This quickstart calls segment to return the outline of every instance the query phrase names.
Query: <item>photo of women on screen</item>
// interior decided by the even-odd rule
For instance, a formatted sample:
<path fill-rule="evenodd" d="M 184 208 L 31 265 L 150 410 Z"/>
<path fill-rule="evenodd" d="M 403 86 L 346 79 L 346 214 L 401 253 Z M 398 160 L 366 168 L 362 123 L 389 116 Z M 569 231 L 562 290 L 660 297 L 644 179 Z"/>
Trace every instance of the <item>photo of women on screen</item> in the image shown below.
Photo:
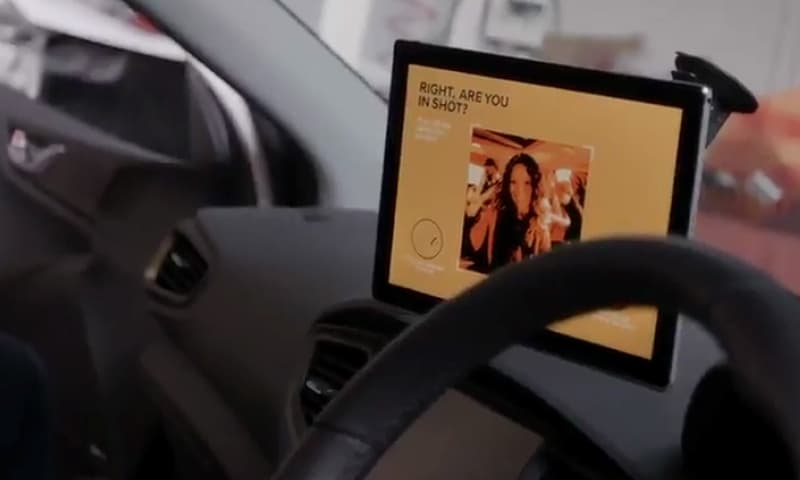
<path fill-rule="evenodd" d="M 580 239 L 592 149 L 588 147 L 564 145 L 475 127 L 472 133 L 472 147 L 468 165 L 462 243 L 459 268 L 486 274 L 504 265 L 545 253 L 560 245 Z"/>

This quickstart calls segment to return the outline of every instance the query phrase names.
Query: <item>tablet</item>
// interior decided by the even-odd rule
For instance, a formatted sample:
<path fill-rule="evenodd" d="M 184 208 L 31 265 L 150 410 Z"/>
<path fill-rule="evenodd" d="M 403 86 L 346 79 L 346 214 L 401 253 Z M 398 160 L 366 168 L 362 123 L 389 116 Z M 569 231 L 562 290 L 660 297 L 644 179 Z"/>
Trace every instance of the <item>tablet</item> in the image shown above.
<path fill-rule="evenodd" d="M 395 48 L 373 288 L 376 299 L 421 313 L 464 290 L 503 266 L 543 254 L 571 242 L 617 235 L 688 235 L 697 196 L 699 158 L 707 122 L 710 91 L 702 85 L 621 75 L 402 41 Z M 670 382 L 678 315 L 649 308 L 616 308 L 568 319 L 530 340 L 533 346 L 658 387 Z"/>

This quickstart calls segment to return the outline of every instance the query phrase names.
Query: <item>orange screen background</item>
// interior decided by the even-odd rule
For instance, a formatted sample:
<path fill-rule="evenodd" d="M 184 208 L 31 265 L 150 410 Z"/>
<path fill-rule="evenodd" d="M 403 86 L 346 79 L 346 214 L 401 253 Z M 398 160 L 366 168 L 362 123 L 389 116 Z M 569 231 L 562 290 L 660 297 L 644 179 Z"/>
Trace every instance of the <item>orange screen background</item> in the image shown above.
<path fill-rule="evenodd" d="M 409 67 L 389 276 L 389 283 L 445 299 L 450 298 L 482 279 L 485 275 L 459 268 L 468 166 L 472 157 L 474 164 L 473 128 L 481 128 L 545 141 L 551 145 L 573 146 L 591 155 L 585 194 L 581 240 L 620 234 L 666 234 L 668 230 L 682 111 L 674 108 L 413 65 Z M 652 356 L 657 312 L 648 308 L 632 308 L 627 310 L 599 312 L 563 321 L 553 327 L 554 331 L 644 358 Z M 420 105 L 422 95 L 429 101 L 438 96 L 419 93 L 422 82 L 453 87 L 456 102 L 462 90 L 500 94 L 508 98 L 508 106 L 494 106 L 483 97 L 459 101 L 466 104 L 451 112 Z"/>

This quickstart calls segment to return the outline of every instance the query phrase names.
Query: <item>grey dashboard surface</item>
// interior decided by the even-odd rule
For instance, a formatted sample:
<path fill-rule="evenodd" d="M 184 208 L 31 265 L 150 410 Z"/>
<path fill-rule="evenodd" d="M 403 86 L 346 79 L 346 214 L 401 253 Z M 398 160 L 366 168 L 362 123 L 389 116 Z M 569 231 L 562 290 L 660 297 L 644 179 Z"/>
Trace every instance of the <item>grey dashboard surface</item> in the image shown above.
<path fill-rule="evenodd" d="M 309 355 L 307 333 L 321 313 L 344 301 L 369 297 L 377 214 L 365 211 L 236 208 L 202 210 L 197 217 L 180 228 L 210 261 L 207 281 L 191 304 L 178 308 L 154 303 L 154 310 L 178 344 L 224 394 L 264 449 L 278 458 L 292 446 L 290 436 L 279 426 L 287 422 L 281 416 L 293 387 L 302 374 L 303 357 Z M 679 348 L 675 382 L 663 393 L 524 347 L 513 347 L 492 361 L 494 367 L 556 406 L 638 478 L 657 479 L 678 453 L 683 415 L 692 390 L 706 369 L 721 358 L 711 338 L 692 323 L 684 321 L 678 342 Z"/>
<path fill-rule="evenodd" d="M 691 394 L 702 376 L 712 365 L 721 360 L 721 353 L 711 337 L 695 323 L 683 319 L 677 342 L 678 348 L 674 382 L 663 393 L 526 347 L 513 347 L 493 360 L 491 365 L 514 380 L 532 390 L 557 407 L 582 430 L 639 479 L 661 480 L 680 478 L 676 469 L 680 467 L 680 442 L 683 419 Z"/>
<path fill-rule="evenodd" d="M 283 414 L 292 384 L 301 375 L 299 361 L 307 356 L 307 335 L 316 318 L 326 309 L 340 302 L 367 296 L 370 290 L 372 257 L 375 240 L 375 213 L 365 211 L 341 212 L 326 210 L 233 208 L 201 210 L 195 218 L 179 227 L 209 262 L 207 279 L 190 303 L 181 307 L 152 301 L 152 309 L 175 342 L 220 391 L 250 430 L 255 440 L 273 461 L 291 446 L 287 433 L 276 427 L 287 424 Z"/>

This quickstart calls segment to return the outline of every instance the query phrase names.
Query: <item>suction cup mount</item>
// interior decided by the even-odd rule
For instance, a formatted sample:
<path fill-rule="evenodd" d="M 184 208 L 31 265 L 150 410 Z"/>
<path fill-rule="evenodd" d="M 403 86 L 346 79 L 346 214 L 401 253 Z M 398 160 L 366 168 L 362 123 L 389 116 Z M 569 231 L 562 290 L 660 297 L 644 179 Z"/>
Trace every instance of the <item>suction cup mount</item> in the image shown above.
<path fill-rule="evenodd" d="M 712 90 L 711 112 L 708 133 L 706 141 L 706 147 L 714 140 L 731 113 L 754 113 L 758 108 L 759 104 L 754 94 L 735 77 L 707 59 L 681 52 L 676 52 L 675 69 L 672 73 L 672 78 L 677 81 L 682 81 L 703 84 Z"/>

